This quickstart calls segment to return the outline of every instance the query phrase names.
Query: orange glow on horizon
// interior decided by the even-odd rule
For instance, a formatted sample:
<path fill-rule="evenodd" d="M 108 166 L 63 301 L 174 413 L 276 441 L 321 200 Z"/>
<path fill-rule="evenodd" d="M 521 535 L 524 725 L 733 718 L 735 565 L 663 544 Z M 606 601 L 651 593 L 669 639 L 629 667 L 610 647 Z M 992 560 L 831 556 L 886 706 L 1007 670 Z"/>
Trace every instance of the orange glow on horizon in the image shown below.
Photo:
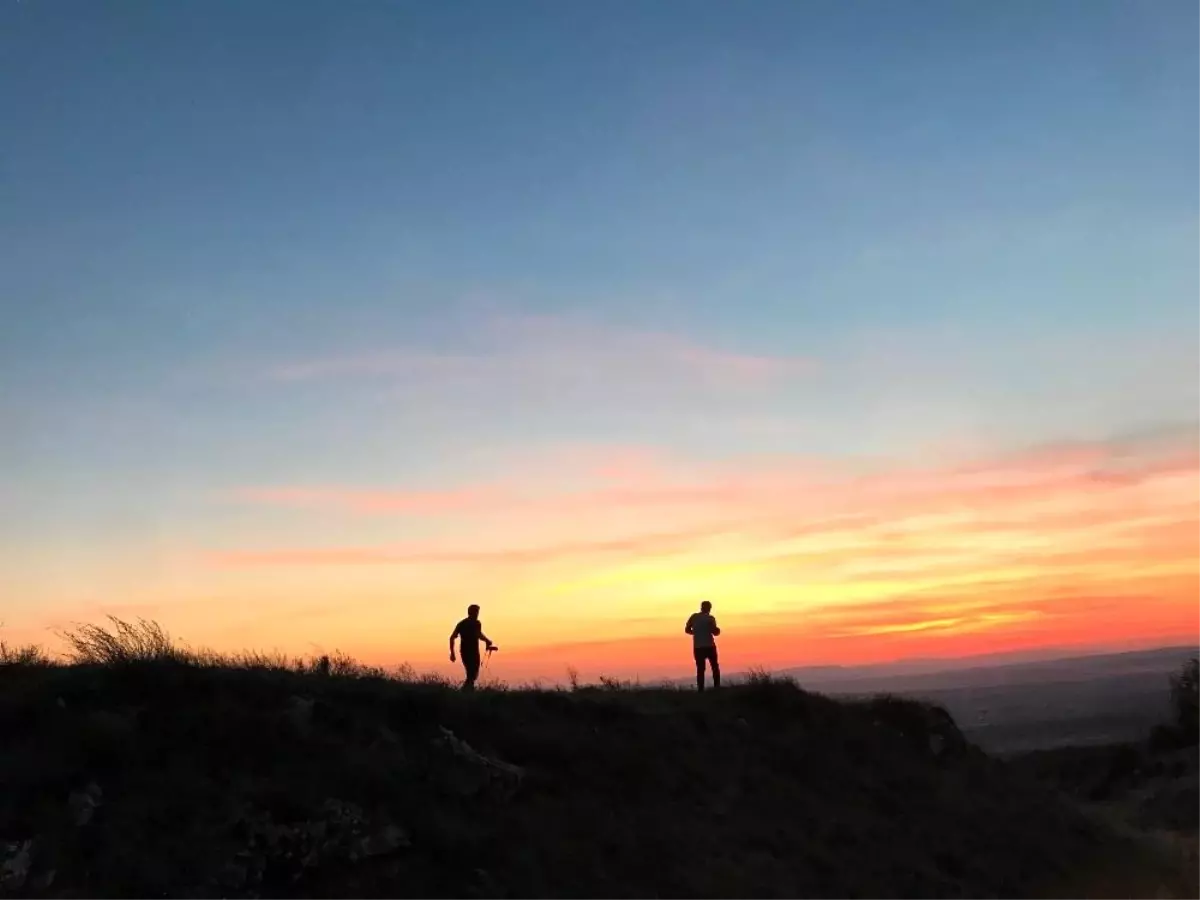
<path fill-rule="evenodd" d="M 227 651 L 279 648 L 296 654 L 338 648 L 371 663 L 409 663 L 455 674 L 444 653 L 450 629 L 468 602 L 481 602 L 486 631 L 505 648 L 498 673 L 510 679 L 561 678 L 569 665 L 586 677 L 686 675 L 690 655 L 682 624 L 701 599 L 711 599 L 722 628 L 721 653 L 727 669 L 878 662 L 916 656 L 959 657 L 1022 649 L 1198 642 L 1200 469 L 1193 439 L 1164 448 L 1098 444 L 1046 450 L 954 467 L 847 473 L 789 459 L 702 466 L 623 449 L 609 462 L 599 452 L 546 471 L 542 480 L 523 475 L 493 488 L 414 493 L 391 491 L 378 503 L 363 489 L 258 488 L 234 493 L 248 515 L 337 516 L 329 534 L 353 534 L 390 516 L 445 523 L 426 537 L 400 542 L 281 546 L 269 540 L 229 545 L 215 533 L 201 546 L 173 546 L 150 578 L 134 547 L 125 566 L 110 562 L 109 576 L 66 583 L 63 595 L 95 598 L 62 605 L 71 614 L 17 617 L 6 630 L 7 639 L 45 639 L 45 629 L 104 614 L 152 617 L 194 644 Z M 105 604 L 105 592 L 125 599 L 120 607 Z"/>

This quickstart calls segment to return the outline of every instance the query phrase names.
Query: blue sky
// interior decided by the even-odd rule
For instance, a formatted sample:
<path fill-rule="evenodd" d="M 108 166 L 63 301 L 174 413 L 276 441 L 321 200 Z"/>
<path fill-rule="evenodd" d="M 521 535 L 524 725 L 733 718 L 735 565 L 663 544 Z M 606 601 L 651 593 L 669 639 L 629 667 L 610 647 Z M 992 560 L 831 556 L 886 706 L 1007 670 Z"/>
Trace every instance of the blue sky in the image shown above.
<path fill-rule="evenodd" d="M 905 456 L 943 445 L 997 446 L 1106 436 L 1195 420 L 1197 345 L 1197 4 L 1188 2 L 639 3 L 25 2 L 0 8 L 0 287 L 5 324 L 0 334 L 0 489 L 12 516 L 0 528 L 9 556 L 151 540 L 162 533 L 320 532 L 213 503 L 212 496 L 257 484 L 441 484 L 482 479 L 521 447 L 567 443 L 670 446 L 700 458 L 772 451 L 830 458 Z M 304 365 L 322 375 L 280 377 Z"/>

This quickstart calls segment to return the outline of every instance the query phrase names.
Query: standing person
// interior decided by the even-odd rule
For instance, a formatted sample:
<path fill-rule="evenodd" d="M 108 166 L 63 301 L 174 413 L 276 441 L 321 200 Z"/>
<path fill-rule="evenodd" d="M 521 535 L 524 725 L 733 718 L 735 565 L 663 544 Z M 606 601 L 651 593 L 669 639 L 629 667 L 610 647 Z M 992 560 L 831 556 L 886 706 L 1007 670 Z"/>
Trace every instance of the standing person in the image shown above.
<path fill-rule="evenodd" d="M 710 663 L 714 688 L 720 688 L 720 669 L 715 638 L 721 633 L 715 618 L 711 613 L 712 605 L 708 600 L 701 603 L 700 611 L 691 615 L 687 621 L 684 632 L 693 636 L 693 648 L 696 667 L 698 691 L 705 690 L 705 662 Z"/>
<path fill-rule="evenodd" d="M 480 606 L 472 603 L 467 610 L 467 616 L 456 625 L 449 639 L 450 661 L 455 662 L 455 639 L 459 638 L 460 646 L 459 650 L 466 676 L 461 690 L 472 691 L 479 673 L 481 659 L 479 645 L 481 639 L 489 652 L 499 648 L 482 632 L 482 626 L 479 620 Z"/>

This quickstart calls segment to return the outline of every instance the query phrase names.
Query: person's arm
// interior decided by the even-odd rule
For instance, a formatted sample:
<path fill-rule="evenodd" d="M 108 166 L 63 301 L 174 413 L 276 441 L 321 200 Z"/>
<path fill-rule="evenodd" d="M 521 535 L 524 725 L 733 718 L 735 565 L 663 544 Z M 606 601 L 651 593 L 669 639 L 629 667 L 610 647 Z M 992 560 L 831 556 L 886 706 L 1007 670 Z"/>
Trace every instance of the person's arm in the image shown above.
<path fill-rule="evenodd" d="M 480 630 L 479 634 L 480 638 L 484 641 L 487 648 L 490 649 L 494 646 L 492 641 Z"/>
<path fill-rule="evenodd" d="M 454 643 L 460 632 L 461 622 L 455 626 L 449 639 L 449 651 L 450 661 L 454 662 L 456 658 L 455 653 L 455 648 Z"/>
<path fill-rule="evenodd" d="M 714 637 L 720 635 L 721 631 L 717 624 L 715 617 L 712 617 L 712 633 Z"/>
<path fill-rule="evenodd" d="M 690 635 L 694 633 L 694 624 L 695 614 L 693 613 L 688 619 L 685 625 L 684 633 Z"/>

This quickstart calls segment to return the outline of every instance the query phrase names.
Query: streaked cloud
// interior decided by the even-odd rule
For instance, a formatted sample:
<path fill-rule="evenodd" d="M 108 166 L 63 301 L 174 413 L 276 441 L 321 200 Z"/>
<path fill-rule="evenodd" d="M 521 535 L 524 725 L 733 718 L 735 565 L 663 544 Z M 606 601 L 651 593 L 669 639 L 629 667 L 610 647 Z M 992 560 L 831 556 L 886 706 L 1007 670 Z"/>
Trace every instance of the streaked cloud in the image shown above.
<path fill-rule="evenodd" d="M 815 514 L 866 515 L 918 510 L 924 514 L 989 505 L 999 508 L 1025 501 L 1042 503 L 1041 515 L 1054 515 L 1049 505 L 1061 494 L 1074 501 L 1083 493 L 1101 498 L 1119 487 L 1177 475 L 1186 479 L 1195 469 L 1200 455 L 1188 429 L 1178 430 L 1171 439 L 1133 443 L 1128 439 L 1054 444 L 958 464 L 862 467 L 796 456 L 737 457 L 711 463 L 674 458 L 657 448 L 617 448 L 609 457 L 603 447 L 525 460 L 516 478 L 499 472 L 490 484 L 422 489 L 321 486 L 264 486 L 233 489 L 228 498 L 240 503 L 376 515 L 416 516 L 474 514 L 503 510 L 572 514 L 582 511 L 658 507 L 746 507 L 758 514 L 773 513 L 809 519 Z M 530 479 L 529 471 L 540 472 L 541 479 Z"/>
<path fill-rule="evenodd" d="M 462 349 L 438 353 L 398 346 L 279 364 L 268 369 L 268 377 L 284 383 L 339 379 L 378 379 L 404 385 L 433 382 L 442 390 L 502 383 L 513 390 L 548 384 L 557 389 L 637 383 L 645 389 L 750 390 L 767 388 L 812 371 L 815 363 L 807 359 L 746 353 L 718 348 L 668 333 L 635 331 L 598 324 L 577 316 L 508 316 L 483 319 L 459 338 Z"/>
<path fill-rule="evenodd" d="M 230 567 L 255 566 L 314 566 L 337 565 L 414 564 L 478 564 L 535 563 L 559 559 L 663 552 L 688 547 L 707 533 L 689 531 L 676 533 L 639 535 L 616 539 L 529 547 L 512 547 L 500 550 L 438 549 L 428 546 L 309 549 L 295 549 L 259 552 L 234 551 L 211 554 L 210 560 L 216 565 Z"/>
<path fill-rule="evenodd" d="M 239 489 L 231 493 L 231 498 L 237 501 L 296 509 L 336 510 L 367 514 L 382 513 L 413 515 L 433 515 L 476 510 L 504 502 L 509 499 L 503 491 L 485 488 L 465 488 L 440 491 L 432 490 L 359 490 L 340 488 L 302 487 L 264 487 Z"/>

